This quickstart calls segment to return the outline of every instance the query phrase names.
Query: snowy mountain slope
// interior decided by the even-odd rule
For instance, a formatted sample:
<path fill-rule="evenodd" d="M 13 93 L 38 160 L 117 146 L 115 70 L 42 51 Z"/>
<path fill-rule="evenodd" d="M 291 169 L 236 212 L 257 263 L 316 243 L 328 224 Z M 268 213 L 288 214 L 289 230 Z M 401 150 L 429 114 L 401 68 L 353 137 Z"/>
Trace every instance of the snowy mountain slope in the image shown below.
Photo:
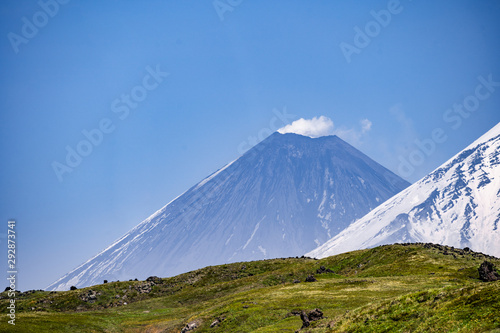
<path fill-rule="evenodd" d="M 430 242 L 459 247 L 469 247 L 477 251 L 500 257 L 500 123 L 437 169 L 419 181 L 388 200 L 321 246 L 306 255 L 320 258 L 344 252 L 398 242 Z"/>
<path fill-rule="evenodd" d="M 382 202 L 407 187 L 408 183 L 335 136 L 322 137 L 314 139 L 300 135 L 275 133 L 237 159 L 208 177 L 159 210 L 106 249 L 48 287 L 49 290 L 66 290 L 73 285 L 80 287 L 101 283 L 105 280 L 123 280 L 133 278 L 145 278 L 151 275 L 169 276 L 209 265 L 240 261 L 300 255 L 322 244 Z"/>

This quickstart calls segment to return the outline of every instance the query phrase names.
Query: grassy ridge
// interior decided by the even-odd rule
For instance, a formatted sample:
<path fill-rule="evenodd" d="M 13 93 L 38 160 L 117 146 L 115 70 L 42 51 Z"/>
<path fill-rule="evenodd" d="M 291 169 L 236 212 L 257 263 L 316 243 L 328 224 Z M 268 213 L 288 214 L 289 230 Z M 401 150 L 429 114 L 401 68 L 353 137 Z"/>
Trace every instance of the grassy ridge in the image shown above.
<path fill-rule="evenodd" d="M 231 264 L 209 267 L 170 278 L 141 281 L 115 282 L 72 291 L 52 293 L 41 291 L 20 294 L 17 299 L 16 327 L 8 324 L 7 309 L 8 301 L 6 293 L 1 293 L 0 310 L 3 319 L 0 323 L 0 332 L 179 332 L 188 323 L 195 323 L 198 327 L 192 332 L 294 332 L 302 327 L 302 321 L 297 314 L 302 310 L 322 309 L 325 318 L 314 322 L 303 332 L 489 332 L 500 328 L 500 281 L 486 283 L 480 281 L 477 269 L 486 258 L 500 268 L 500 260 L 475 253 L 447 247 L 418 244 L 414 245 L 392 245 L 347 253 L 319 260 L 308 258 L 290 258 Z M 304 282 L 307 276 L 313 274 L 317 282 Z M 317 274 L 321 266 L 334 272 Z M 217 320 L 217 326 L 210 327 Z"/>

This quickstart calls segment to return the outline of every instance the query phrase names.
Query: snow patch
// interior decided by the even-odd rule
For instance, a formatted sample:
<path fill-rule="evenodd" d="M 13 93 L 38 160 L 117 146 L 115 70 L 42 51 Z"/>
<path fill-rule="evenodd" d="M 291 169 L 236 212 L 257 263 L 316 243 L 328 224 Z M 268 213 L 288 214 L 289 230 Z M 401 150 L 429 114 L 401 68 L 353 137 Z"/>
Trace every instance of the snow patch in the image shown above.
<path fill-rule="evenodd" d="M 267 216 L 264 216 L 255 226 L 253 231 L 250 237 L 247 241 L 243 247 L 243 250 L 247 249 L 246 248 L 253 239 L 256 233 L 259 228 L 260 224 L 264 219 Z"/>

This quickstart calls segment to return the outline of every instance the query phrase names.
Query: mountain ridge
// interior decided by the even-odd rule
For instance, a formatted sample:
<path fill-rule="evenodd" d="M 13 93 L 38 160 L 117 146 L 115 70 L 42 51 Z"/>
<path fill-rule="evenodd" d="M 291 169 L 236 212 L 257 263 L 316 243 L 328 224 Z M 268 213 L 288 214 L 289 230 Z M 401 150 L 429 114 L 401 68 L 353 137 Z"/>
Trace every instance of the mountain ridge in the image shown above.
<path fill-rule="evenodd" d="M 425 177 L 385 202 L 323 245 L 308 253 L 308 255 L 321 257 L 352 250 L 390 243 L 411 241 L 416 242 L 429 242 L 461 247 L 470 247 L 478 251 L 500 256 L 500 231 L 498 227 L 500 219 L 500 123 L 483 135 Z"/>

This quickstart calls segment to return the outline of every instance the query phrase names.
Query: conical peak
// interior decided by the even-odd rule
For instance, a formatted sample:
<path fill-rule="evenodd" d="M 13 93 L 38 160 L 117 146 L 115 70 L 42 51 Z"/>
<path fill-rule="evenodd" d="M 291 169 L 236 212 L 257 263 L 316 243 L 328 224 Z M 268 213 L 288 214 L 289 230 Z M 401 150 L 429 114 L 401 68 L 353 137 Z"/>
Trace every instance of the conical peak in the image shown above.
<path fill-rule="evenodd" d="M 313 147 L 319 147 L 324 146 L 330 148 L 334 148 L 335 146 L 344 147 L 350 147 L 356 149 L 335 135 L 325 136 L 320 137 L 316 138 L 311 138 L 311 137 L 293 133 L 288 133 L 282 134 L 278 132 L 275 132 L 254 147 L 261 152 L 264 148 L 273 147 L 277 147 L 285 145 L 287 146 L 292 145 L 298 148 L 302 148 L 308 150 L 313 149 Z"/>

